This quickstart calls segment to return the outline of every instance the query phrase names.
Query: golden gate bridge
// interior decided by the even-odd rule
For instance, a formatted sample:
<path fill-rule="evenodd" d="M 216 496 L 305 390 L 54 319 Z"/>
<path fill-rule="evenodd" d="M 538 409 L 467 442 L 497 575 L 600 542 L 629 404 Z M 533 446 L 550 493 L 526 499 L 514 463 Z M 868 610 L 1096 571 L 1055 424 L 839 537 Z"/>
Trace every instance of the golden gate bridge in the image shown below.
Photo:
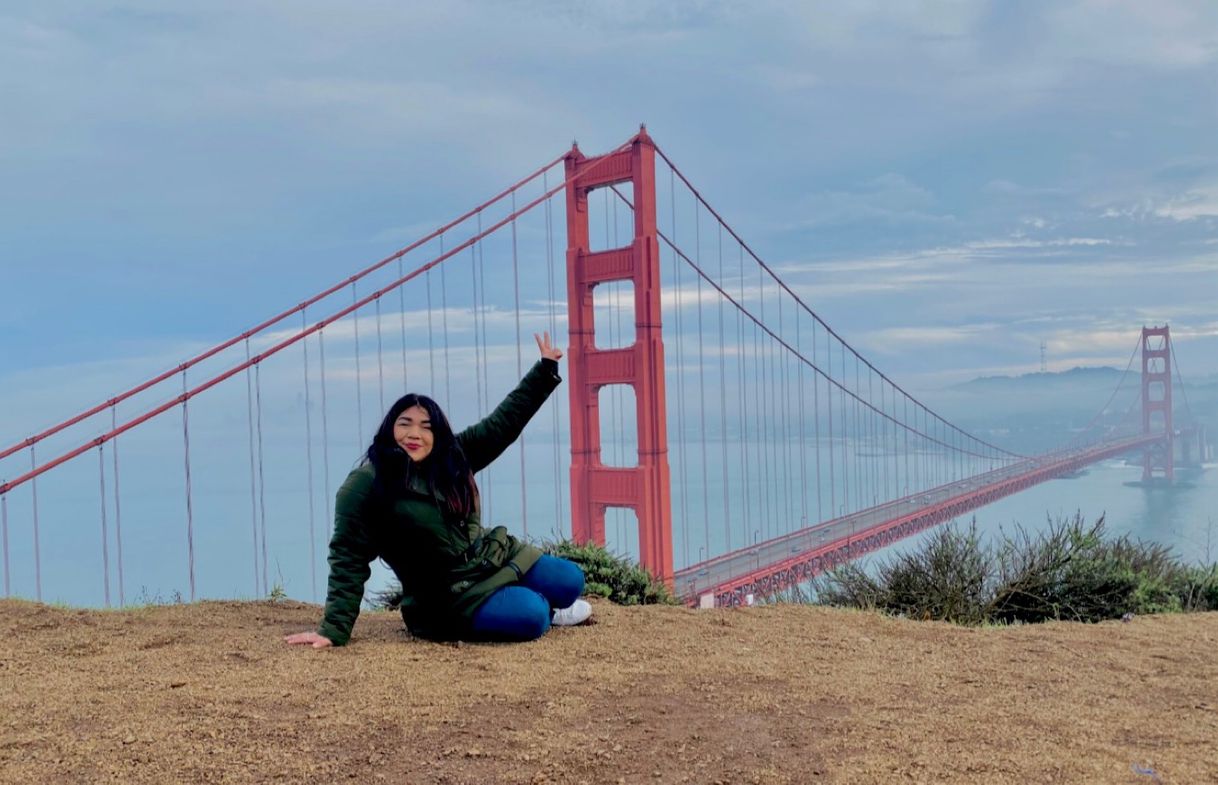
<path fill-rule="evenodd" d="M 60 422 L 0 450 L 0 516 L 5 596 L 63 596 L 55 585 L 88 584 L 82 602 L 125 605 L 135 586 L 176 586 L 184 597 L 267 596 L 286 565 L 308 563 L 309 594 L 316 601 L 334 491 L 390 402 L 408 389 L 431 393 L 459 425 L 486 414 L 524 369 L 523 343 L 534 330 L 567 337 L 567 395 L 553 398 L 509 455 L 479 475 L 485 516 L 522 534 L 599 542 L 633 556 L 693 605 L 744 604 L 1009 495 L 1116 455 L 1139 455 L 1146 483 L 1171 483 L 1177 463 L 1200 463 L 1210 449 L 1188 406 L 1167 326 L 1142 327 L 1118 386 L 1093 419 L 1048 453 L 1024 456 L 961 428 L 922 402 L 856 350 L 808 306 L 809 293 L 786 282 L 718 213 L 644 129 L 609 154 L 587 157 L 576 146 L 452 221 L 294 306 Z"/>

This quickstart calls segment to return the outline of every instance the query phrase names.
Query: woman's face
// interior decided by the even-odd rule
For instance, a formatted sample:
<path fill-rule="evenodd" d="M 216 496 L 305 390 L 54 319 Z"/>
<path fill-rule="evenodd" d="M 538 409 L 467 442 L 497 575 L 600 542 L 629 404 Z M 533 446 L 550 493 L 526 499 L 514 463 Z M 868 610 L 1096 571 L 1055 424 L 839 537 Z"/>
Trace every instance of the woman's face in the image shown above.
<path fill-rule="evenodd" d="M 425 408 L 416 405 L 403 410 L 394 423 L 394 440 L 406 453 L 411 460 L 419 463 L 426 458 L 432 450 L 434 442 L 430 418 Z"/>

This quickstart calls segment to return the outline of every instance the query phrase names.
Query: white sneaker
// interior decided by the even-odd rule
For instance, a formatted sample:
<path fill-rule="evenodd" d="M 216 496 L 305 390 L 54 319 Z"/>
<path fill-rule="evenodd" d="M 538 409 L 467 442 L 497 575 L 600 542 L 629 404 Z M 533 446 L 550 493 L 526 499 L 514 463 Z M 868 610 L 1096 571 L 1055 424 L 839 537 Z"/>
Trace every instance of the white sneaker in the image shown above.
<path fill-rule="evenodd" d="M 581 624 L 587 621 L 592 613 L 592 605 L 583 599 L 577 599 L 571 606 L 553 611 L 552 624 L 556 626 L 572 626 Z"/>

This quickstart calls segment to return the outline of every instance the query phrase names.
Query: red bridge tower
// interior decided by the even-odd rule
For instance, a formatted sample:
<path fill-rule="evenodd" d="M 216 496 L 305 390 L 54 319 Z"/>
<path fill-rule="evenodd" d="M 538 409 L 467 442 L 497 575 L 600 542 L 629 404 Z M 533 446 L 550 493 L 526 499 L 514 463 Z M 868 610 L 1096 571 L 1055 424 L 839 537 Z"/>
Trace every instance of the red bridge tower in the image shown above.
<path fill-rule="evenodd" d="M 654 145 L 643 127 L 626 150 L 587 159 L 574 145 L 566 160 L 568 305 L 570 345 L 569 356 L 572 461 L 571 468 L 572 531 L 575 541 L 605 543 L 605 508 L 626 507 L 635 510 L 639 529 L 640 563 L 671 586 L 673 567 L 661 312 L 659 249 L 657 237 Z M 598 393 L 601 386 L 626 383 L 634 388 L 637 411 L 638 464 L 634 468 L 602 466 Z M 626 182 L 633 186 L 634 236 L 629 246 L 595 252 L 589 250 L 588 192 Z M 629 280 L 634 284 L 635 342 L 628 347 L 598 350 L 595 345 L 593 290 L 600 283 Z"/>
<path fill-rule="evenodd" d="M 1142 430 L 1144 434 L 1163 433 L 1165 438 L 1144 449 L 1143 459 L 1143 482 L 1161 480 L 1171 483 L 1174 478 L 1174 453 L 1172 411 L 1171 360 L 1171 347 L 1169 326 L 1142 328 Z"/>

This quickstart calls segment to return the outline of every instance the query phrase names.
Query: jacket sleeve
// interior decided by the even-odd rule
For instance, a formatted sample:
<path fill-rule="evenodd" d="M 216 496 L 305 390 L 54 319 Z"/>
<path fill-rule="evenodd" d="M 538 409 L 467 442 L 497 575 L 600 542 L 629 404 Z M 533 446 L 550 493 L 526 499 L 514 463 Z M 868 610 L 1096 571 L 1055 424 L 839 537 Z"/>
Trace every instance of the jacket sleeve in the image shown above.
<path fill-rule="evenodd" d="M 365 585 L 371 573 L 370 564 L 378 555 L 368 536 L 367 529 L 372 477 L 370 472 L 357 469 L 350 474 L 338 492 L 336 502 L 335 529 L 331 540 L 328 560 L 330 568 L 326 602 L 322 621 L 318 632 L 337 646 L 345 645 L 349 640 L 353 626 L 359 614 Z"/>
<path fill-rule="evenodd" d="M 474 473 L 486 467 L 501 454 L 517 439 L 525 426 L 562 380 L 558 373 L 558 365 L 556 361 L 544 358 L 534 364 L 515 389 L 487 417 L 458 434 L 457 438 Z"/>

